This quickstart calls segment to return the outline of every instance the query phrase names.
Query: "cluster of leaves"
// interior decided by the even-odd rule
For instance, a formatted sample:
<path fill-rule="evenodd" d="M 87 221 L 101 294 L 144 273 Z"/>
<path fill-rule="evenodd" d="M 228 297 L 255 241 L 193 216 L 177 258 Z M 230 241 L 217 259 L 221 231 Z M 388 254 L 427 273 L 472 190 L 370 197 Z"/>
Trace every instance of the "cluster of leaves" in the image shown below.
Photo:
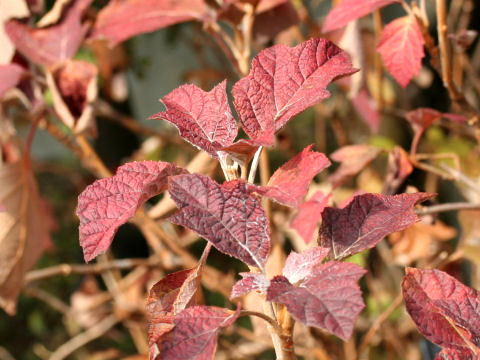
<path fill-rule="evenodd" d="M 134 36 L 178 23 L 196 20 L 217 39 L 241 77 L 230 90 L 237 119 L 230 105 L 226 79 L 207 92 L 192 83 L 180 86 L 161 99 L 166 109 L 149 118 L 168 121 L 177 128 L 182 138 L 220 163 L 225 179 L 223 183 L 170 162 L 158 161 L 129 162 L 119 167 L 112 177 L 101 165 L 91 166 L 102 178 L 89 185 L 78 198 L 79 238 L 86 263 L 108 250 L 119 227 L 141 212 L 147 201 L 166 192 L 178 208 L 168 221 L 193 231 L 208 242 L 196 266 L 168 274 L 151 288 L 147 303 L 150 359 L 214 359 L 218 334 L 242 316 L 253 315 L 267 321 L 278 358 L 294 358 L 292 318 L 308 327 L 320 329 L 347 341 L 352 337 L 356 321 L 365 305 L 358 282 L 367 271 L 361 266 L 343 260 L 372 248 L 391 233 L 403 231 L 420 221 L 414 206 L 435 196 L 427 192 L 396 193 L 415 167 L 438 174 L 416 157 L 420 139 L 434 123 L 446 118 L 451 124 L 466 124 L 467 117 L 423 107 L 404 114 L 414 131 L 410 155 L 398 146 L 390 151 L 387 175 L 382 194 L 359 192 L 336 207 L 328 206 L 334 193 L 383 153 L 379 147 L 364 144 L 343 146 L 329 156 L 341 165 L 329 176 L 330 191 L 317 191 L 305 201 L 312 179 L 332 164 L 326 155 L 308 146 L 277 169 L 267 181 L 255 184 L 259 157 L 266 148 L 276 146 L 276 136 L 296 116 L 331 96 L 326 87 L 335 80 L 344 81 L 357 72 L 349 55 L 326 38 L 312 38 L 292 47 L 279 44 L 260 51 L 250 63 L 250 40 L 273 37 L 300 20 L 295 6 L 288 0 L 163 1 L 151 0 L 112 0 L 94 16 L 89 13 L 93 0 L 60 1 L 33 27 L 17 19 L 6 20 L 4 29 L 16 52 L 8 54 L 8 64 L 0 66 L 0 98 L 18 88 L 30 108 L 34 122 L 31 138 L 39 122 L 52 112 L 74 138 L 84 163 L 97 163 L 83 135 L 96 135 L 94 109 L 98 98 L 97 77 L 102 70 L 89 62 L 73 58 L 83 43 L 104 39 L 115 46 Z M 6 245 L 0 254 L 0 306 L 13 315 L 23 279 L 49 241 L 48 225 L 32 174 L 29 156 L 30 139 L 23 155 L 10 136 L 0 134 L 1 155 L 0 170 L 0 241 Z M 478 293 L 442 271 L 407 268 L 401 285 L 407 311 L 424 337 L 444 348 L 436 359 L 475 359 L 480 357 Z M 343 0 L 329 12 L 321 32 L 334 32 L 364 16 L 395 3 L 402 5 L 408 14 L 390 22 L 380 31 L 377 49 L 386 68 L 402 88 L 420 73 L 425 46 L 436 62 L 425 10 L 401 0 Z M 198 298 L 211 247 L 242 262 L 249 268 L 232 287 L 230 297 L 237 306 L 235 310 L 202 304 Z M 266 198 L 297 212 L 289 225 L 303 238 L 306 250 L 288 253 L 279 275 L 269 272 L 267 263 L 272 256 L 272 219 L 264 205 Z M 373 132 L 378 131 L 380 116 L 363 79 L 352 104 L 364 116 Z M 240 297 L 253 292 L 261 296 L 266 314 L 242 310 Z M 237 44 L 218 26 L 219 21 L 230 25 L 242 44 Z M 6 122 L 1 121 L 0 132 L 13 133 Z M 20 182 L 20 197 L 9 197 Z M 46 103 L 42 92 L 48 90 L 52 105 Z M 314 233 L 321 220 L 318 236 Z M 36 249 L 22 254 L 27 247 Z"/>

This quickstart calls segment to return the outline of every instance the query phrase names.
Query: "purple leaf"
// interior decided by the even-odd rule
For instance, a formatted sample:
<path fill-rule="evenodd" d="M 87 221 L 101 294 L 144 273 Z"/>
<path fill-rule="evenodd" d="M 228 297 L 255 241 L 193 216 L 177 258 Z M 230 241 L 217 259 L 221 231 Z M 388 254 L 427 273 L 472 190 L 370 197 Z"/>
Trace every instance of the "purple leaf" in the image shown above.
<path fill-rule="evenodd" d="M 167 177 L 187 172 L 172 164 L 164 162 L 145 161 L 128 163 L 118 168 L 116 175 L 110 178 L 98 180 L 86 188 L 78 198 L 77 216 L 81 219 L 79 228 L 80 244 L 83 248 L 85 261 L 89 261 L 108 249 L 119 226 L 125 223 L 134 215 L 138 208 L 150 198 L 167 189 Z"/>
<path fill-rule="evenodd" d="M 174 317 L 174 329 L 165 335 L 161 345 L 161 355 L 157 356 L 156 360 L 164 359 L 175 360 L 213 360 L 216 347 L 218 334 L 221 329 L 229 326 L 237 319 L 240 313 L 240 307 L 234 312 L 224 308 L 209 306 L 194 306 L 184 310 Z"/>
<path fill-rule="evenodd" d="M 212 243 L 219 251 L 239 259 L 252 266 L 256 266 L 263 270 L 270 250 L 270 237 L 267 217 L 259 201 L 253 194 L 249 184 L 238 180 L 227 182 L 221 185 L 206 176 L 194 174 L 176 176 L 169 179 L 169 191 L 172 198 L 180 210 L 169 219 L 174 223 L 182 225 L 196 232 Z"/>
<path fill-rule="evenodd" d="M 182 22 L 204 18 L 207 9 L 205 0 L 111 0 L 107 6 L 101 10 L 98 16 L 91 35 L 92 38 L 106 38 L 114 45 L 134 36 L 142 33 L 151 32 L 167 26 Z"/>
<path fill-rule="evenodd" d="M 328 204 L 331 194 L 325 195 L 320 191 L 317 191 L 311 198 L 300 205 L 297 212 L 290 225 L 303 238 L 306 243 L 310 242 L 314 233 L 318 223 L 321 219 L 322 213 L 325 208 Z"/>
<path fill-rule="evenodd" d="M 281 204 L 293 207 L 297 207 L 301 202 L 308 190 L 308 187 L 314 176 L 330 165 L 330 162 L 324 154 L 318 152 L 310 151 L 313 145 L 309 145 L 305 149 L 279 168 L 271 177 L 267 186 L 256 186 L 255 191 L 264 196 L 272 198 Z"/>
<path fill-rule="evenodd" d="M 58 24 L 44 28 L 31 28 L 16 20 L 11 20 L 5 23 L 5 29 L 8 35 L 14 44 L 17 50 L 34 62 L 44 65 L 51 65 L 73 57 L 77 51 L 89 27 L 81 23 L 81 18 L 83 13 L 89 6 L 93 0 L 75 0 L 73 5 L 67 8 L 66 12 L 61 20 Z"/>
<path fill-rule="evenodd" d="M 373 247 L 387 235 L 393 232 L 403 230 L 419 220 L 414 211 L 414 205 L 432 197 L 436 194 L 422 193 L 413 194 L 403 194 L 390 196 L 377 194 L 365 194 L 356 196 L 345 208 L 339 209 L 328 207 L 323 211 L 320 232 L 319 246 L 331 249 L 333 259 L 341 259 L 354 254 Z"/>
<path fill-rule="evenodd" d="M 318 247 L 314 247 L 303 252 L 299 254 L 293 251 L 289 255 L 286 260 L 285 265 L 283 269 L 283 275 L 288 279 L 290 283 L 295 284 L 303 280 L 311 275 L 315 271 L 317 266 L 321 264 L 323 260 L 329 253 L 329 249 L 325 248 Z"/>
<path fill-rule="evenodd" d="M 480 294 L 475 290 L 465 285 L 446 273 L 435 269 L 429 269 L 425 270 L 412 268 L 407 268 L 402 284 L 402 289 L 407 311 L 412 318 L 421 333 L 431 341 L 440 346 L 460 350 L 468 350 L 477 347 L 477 356 L 480 356 L 480 312 Z"/>
<path fill-rule="evenodd" d="M 226 91 L 226 81 L 224 81 L 208 92 L 206 92 L 194 85 L 184 85 L 174 90 L 162 99 L 168 111 L 158 113 L 150 117 L 150 119 L 161 119 L 169 121 L 178 128 L 181 136 L 188 141 L 199 148 L 206 151 L 212 156 L 218 158 L 217 151 L 232 144 L 237 134 L 238 127 L 229 107 Z"/>
<path fill-rule="evenodd" d="M 234 284 L 230 298 L 232 299 L 243 295 L 255 290 L 258 290 L 265 294 L 270 284 L 270 281 L 262 274 L 246 272 L 239 273 L 243 277 Z"/>
<path fill-rule="evenodd" d="M 353 331 L 353 326 L 360 311 L 365 307 L 357 281 L 366 271 L 357 265 L 350 263 L 332 262 L 317 266 L 312 274 L 298 287 L 291 284 L 285 276 L 277 276 L 271 280 L 271 284 L 267 292 L 267 300 L 283 304 L 294 318 L 308 326 L 314 326 L 325 330 L 345 340 L 349 339 Z"/>
<path fill-rule="evenodd" d="M 274 134 L 278 131 L 293 117 L 309 107 L 330 96 L 326 88 L 329 83 L 337 78 L 351 74 L 355 72 L 348 57 L 342 50 L 332 43 L 324 39 L 311 39 L 293 48 L 283 45 L 277 45 L 264 50 L 253 59 L 251 71 L 248 76 L 237 82 L 232 89 L 235 107 L 239 115 L 243 128 L 251 139 L 262 145 L 274 145 Z"/>

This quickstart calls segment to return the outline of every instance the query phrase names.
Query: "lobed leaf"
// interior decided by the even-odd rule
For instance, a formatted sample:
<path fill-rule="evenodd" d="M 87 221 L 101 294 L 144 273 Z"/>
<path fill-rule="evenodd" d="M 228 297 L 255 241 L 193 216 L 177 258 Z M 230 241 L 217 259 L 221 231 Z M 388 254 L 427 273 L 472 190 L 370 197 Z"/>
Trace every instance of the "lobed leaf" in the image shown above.
<path fill-rule="evenodd" d="M 253 194 L 248 183 L 238 180 L 230 181 L 220 185 L 207 176 L 192 174 L 172 177 L 169 181 L 169 192 L 179 209 L 169 220 L 177 224 L 182 225 L 196 232 L 212 243 L 219 251 L 239 259 L 252 266 L 256 266 L 263 270 L 270 250 L 270 237 L 267 217 L 259 201 Z"/>
<path fill-rule="evenodd" d="M 205 151 L 214 157 L 218 157 L 217 152 L 225 147 L 232 145 L 237 135 L 238 128 L 229 106 L 226 91 L 226 81 L 223 81 L 209 92 L 206 92 L 194 85 L 184 85 L 174 90 L 162 99 L 168 111 L 158 113 L 150 117 L 150 119 L 161 119 L 169 121 L 178 128 L 181 136 L 195 146 Z"/>
<path fill-rule="evenodd" d="M 404 229 L 416 222 L 418 218 L 413 209 L 416 203 L 432 198 L 435 194 L 423 193 L 393 195 L 365 194 L 356 196 L 346 207 L 339 209 L 326 207 L 322 215 L 322 223 L 319 233 L 319 245 L 331 249 L 331 256 L 335 259 L 341 259 L 354 254 L 373 247 L 390 233 Z"/>
<path fill-rule="evenodd" d="M 249 137 L 261 145 L 273 145 L 275 133 L 281 129 L 291 118 L 318 102 L 330 96 L 326 88 L 331 81 L 356 72 L 352 66 L 347 54 L 326 39 L 311 39 L 293 48 L 282 45 L 277 45 L 264 50 L 253 59 L 250 74 L 236 83 L 233 88 L 234 103 L 242 125 Z"/>
<path fill-rule="evenodd" d="M 312 275 L 317 266 L 321 264 L 323 260 L 329 253 L 329 248 L 314 247 L 306 250 L 299 254 L 293 251 L 287 257 L 283 271 L 283 275 L 288 279 L 290 283 L 295 284 Z"/>
<path fill-rule="evenodd" d="M 78 205 L 76 213 L 80 220 L 79 235 L 84 254 L 85 261 L 89 261 L 108 249 L 118 228 L 134 215 L 138 208 L 150 198 L 167 189 L 167 177 L 187 172 L 171 163 L 150 161 L 128 163 L 119 167 L 115 176 L 97 181 L 87 187 L 78 198 Z"/>
<path fill-rule="evenodd" d="M 196 304 L 195 297 L 197 291 L 200 285 L 202 270 L 211 247 L 207 246 L 198 264 L 195 268 L 183 270 L 170 274 L 158 282 L 151 288 L 147 302 L 146 308 L 148 316 L 148 327 L 150 354 L 150 358 L 153 359 L 160 353 L 161 342 L 163 341 L 163 336 L 174 328 L 174 316 L 188 307 Z"/>
<path fill-rule="evenodd" d="M 381 53 L 384 65 L 402 87 L 407 86 L 413 76 L 419 74 L 421 67 L 421 62 L 425 54 L 423 49 L 424 43 L 422 32 L 414 16 L 406 16 L 396 19 L 386 25 L 382 32 L 377 49 Z"/>
<path fill-rule="evenodd" d="M 351 336 L 354 324 L 359 313 L 365 307 L 357 281 L 366 271 L 356 264 L 336 262 L 331 261 L 316 267 L 315 272 L 309 275 L 298 287 L 291 284 L 285 276 L 276 276 L 271 280 L 271 284 L 267 291 L 267 300 L 283 304 L 296 320 L 300 321 L 306 325 L 318 327 L 327 331 L 339 337 L 344 340 L 348 340 Z"/>
<path fill-rule="evenodd" d="M 290 225 L 303 238 L 306 243 L 310 242 L 314 233 L 318 223 L 321 219 L 323 211 L 328 204 L 331 194 L 325 195 L 320 191 L 317 191 L 311 198 L 300 205 L 297 212 Z"/>
<path fill-rule="evenodd" d="M 240 313 L 240 307 L 234 312 L 230 310 L 223 308 L 211 306 L 195 306 L 185 309 L 174 317 L 174 329 L 165 335 L 161 345 L 160 355 L 156 357 L 156 360 L 164 359 L 175 360 L 185 359 L 194 360 L 213 360 L 216 347 L 218 334 L 221 329 L 229 326 L 237 319 Z"/>
<path fill-rule="evenodd" d="M 366 144 L 359 144 L 355 145 L 350 145 L 342 147 L 331 154 L 330 157 L 335 161 L 341 163 L 337 170 L 328 178 L 334 188 L 338 187 L 351 177 L 358 173 L 377 157 L 381 150 L 377 147 Z"/>
<path fill-rule="evenodd" d="M 360 18 L 382 7 L 397 2 L 401 2 L 398 0 L 342 0 L 340 4 L 330 11 L 322 28 L 322 32 L 328 32 L 342 27 L 346 25 L 351 21 Z"/>
<path fill-rule="evenodd" d="M 206 14 L 207 7 L 205 1 L 201 0 L 178 0 L 174 1 L 168 0 L 111 0 L 99 13 L 91 35 L 92 38 L 104 38 L 109 40 L 113 46 L 136 35 L 157 30 L 178 23 L 203 18 Z"/>
<path fill-rule="evenodd" d="M 270 281 L 262 274 L 247 272 L 243 272 L 239 274 L 243 277 L 234 284 L 230 297 L 232 299 L 243 295 L 255 290 L 258 290 L 265 294 L 270 284 Z"/>
<path fill-rule="evenodd" d="M 477 346 L 476 355 L 480 357 L 480 314 L 478 310 L 480 306 L 480 294 L 475 290 L 465 285 L 446 273 L 436 269 L 423 269 L 407 268 L 405 277 L 402 282 L 402 289 L 407 311 L 412 318 L 421 333 L 431 341 L 440 346 L 462 351 L 468 351 Z"/>
<path fill-rule="evenodd" d="M 73 57 L 77 51 L 88 30 L 88 26 L 81 23 L 82 14 L 89 6 L 93 0 L 75 0 L 72 6 L 68 7 L 62 19 L 58 24 L 44 28 L 32 28 L 17 20 L 11 20 L 5 23 L 5 30 L 19 52 L 34 62 L 43 65 L 52 65 L 62 61 Z"/>
<path fill-rule="evenodd" d="M 293 207 L 297 207 L 301 202 L 308 190 L 308 187 L 314 176 L 331 164 L 327 157 L 322 153 L 311 151 L 313 145 L 309 145 L 301 152 L 284 164 L 274 172 L 266 186 L 259 186 L 255 187 L 255 191 L 260 194 L 271 198 L 284 205 Z"/>

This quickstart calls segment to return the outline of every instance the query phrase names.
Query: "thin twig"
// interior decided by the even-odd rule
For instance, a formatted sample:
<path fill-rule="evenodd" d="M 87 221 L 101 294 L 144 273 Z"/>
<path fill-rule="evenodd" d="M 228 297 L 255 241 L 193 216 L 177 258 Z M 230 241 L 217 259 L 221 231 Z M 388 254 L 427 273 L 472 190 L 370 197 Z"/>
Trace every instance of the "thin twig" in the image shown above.
<path fill-rule="evenodd" d="M 455 203 L 450 203 L 434 205 L 420 209 L 416 210 L 415 211 L 417 215 L 425 215 L 442 212 L 446 212 L 450 211 L 480 209 L 480 204 L 471 203 L 465 202 L 457 202 Z"/>
<path fill-rule="evenodd" d="M 88 329 L 72 338 L 55 350 L 50 356 L 49 360 L 62 360 L 66 358 L 71 354 L 83 346 L 101 336 L 121 321 L 121 320 L 114 315 L 109 315 L 97 324 Z"/>
<path fill-rule="evenodd" d="M 260 318 L 268 322 L 274 329 L 278 334 L 282 334 L 282 329 L 278 323 L 274 319 L 267 315 L 266 314 L 254 311 L 246 310 L 241 310 L 240 312 L 240 316 L 255 316 Z"/>
<path fill-rule="evenodd" d="M 56 297 L 45 291 L 37 287 L 33 286 L 26 286 L 23 290 L 26 295 L 36 298 L 44 302 L 57 311 L 65 315 L 70 312 L 70 307 L 62 301 Z"/>

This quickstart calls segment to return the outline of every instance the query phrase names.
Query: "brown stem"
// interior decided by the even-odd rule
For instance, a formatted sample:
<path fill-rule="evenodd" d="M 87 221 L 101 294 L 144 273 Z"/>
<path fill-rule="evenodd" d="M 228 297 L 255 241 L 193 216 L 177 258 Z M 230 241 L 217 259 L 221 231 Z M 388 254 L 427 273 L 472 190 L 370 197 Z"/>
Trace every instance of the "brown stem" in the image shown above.
<path fill-rule="evenodd" d="M 427 207 L 422 208 L 415 211 L 417 215 L 425 215 L 437 213 L 442 212 L 454 211 L 463 210 L 473 210 L 480 209 L 480 204 L 464 202 L 458 202 L 454 203 L 450 203 L 434 205 Z"/>
<path fill-rule="evenodd" d="M 260 318 L 268 322 L 280 336 L 281 332 L 282 334 L 282 329 L 276 320 L 267 315 L 266 314 L 254 311 L 246 310 L 241 310 L 240 312 L 240 316 L 255 316 Z"/>
<path fill-rule="evenodd" d="M 384 106 L 383 95 L 383 65 L 381 55 L 379 52 L 375 52 L 375 82 L 377 89 L 376 94 L 377 94 L 376 98 L 377 106 L 378 111 L 382 111 Z M 375 39 L 375 44 L 379 43 L 382 32 L 382 18 L 380 10 L 377 10 L 373 12 L 374 17 Z"/>

